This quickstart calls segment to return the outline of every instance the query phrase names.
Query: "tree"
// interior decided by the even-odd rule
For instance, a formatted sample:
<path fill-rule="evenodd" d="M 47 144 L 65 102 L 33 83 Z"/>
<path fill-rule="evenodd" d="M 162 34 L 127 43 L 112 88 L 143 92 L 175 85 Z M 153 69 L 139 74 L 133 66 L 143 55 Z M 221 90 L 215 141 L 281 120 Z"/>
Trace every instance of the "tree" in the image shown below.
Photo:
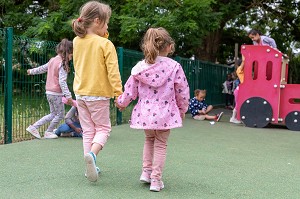
<path fill-rule="evenodd" d="M 271 0 L 168 0 L 108 0 L 107 3 L 112 6 L 113 12 L 109 25 L 110 39 L 118 46 L 138 50 L 141 38 L 146 30 L 150 27 L 155 27 L 162 26 L 166 28 L 175 40 L 177 45 L 177 49 L 176 54 L 185 57 L 189 57 L 193 55 L 197 58 L 202 60 L 213 61 L 217 59 L 223 63 L 234 54 L 234 43 L 252 43 L 246 34 L 246 30 L 253 27 L 258 28 L 275 39 L 280 49 L 284 52 L 291 52 L 291 45 L 300 40 L 300 33 L 299 4 L 299 0 L 280 0 L 275 2 Z M 0 27 L 9 26 L 14 27 L 15 34 L 23 35 L 41 39 L 59 41 L 63 38 L 67 38 L 71 39 L 75 36 L 71 28 L 71 20 L 79 17 L 78 15 L 80 6 L 84 4 L 87 0 L 62 0 L 58 1 L 52 0 L 22 1 L 18 0 L 10 1 L 0 0 Z"/>

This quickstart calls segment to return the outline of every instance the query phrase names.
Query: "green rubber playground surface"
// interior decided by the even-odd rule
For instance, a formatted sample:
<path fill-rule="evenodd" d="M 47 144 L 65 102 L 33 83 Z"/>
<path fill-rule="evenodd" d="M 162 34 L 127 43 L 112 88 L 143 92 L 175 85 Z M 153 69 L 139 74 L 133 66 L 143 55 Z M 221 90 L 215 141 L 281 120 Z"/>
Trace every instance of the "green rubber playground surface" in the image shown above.
<path fill-rule="evenodd" d="M 81 139 L 75 138 L 61 138 L 53 140 L 34 140 L 0 146 L 0 198 L 6 199 L 15 198 L 19 199 L 24 198 L 36 199 L 53 198 L 78 198 L 82 199 L 101 198 L 198 198 L 207 199 L 211 198 L 238 199 L 271 199 L 280 198 L 295 199 L 300 197 L 300 132 L 295 132 L 279 127 L 273 127 L 260 129 L 243 127 L 243 125 L 235 125 L 228 122 L 230 112 L 227 112 L 218 124 L 211 125 L 209 121 L 200 121 L 192 120 L 188 114 L 184 124 L 184 128 L 174 129 L 171 133 L 169 141 L 167 159 L 163 177 L 165 188 L 160 193 L 149 192 L 149 186 L 140 183 L 142 149 L 144 137 L 142 131 L 130 129 L 128 125 L 115 126 L 103 151 L 98 156 L 97 165 L 103 170 L 97 183 L 90 183 L 84 176 L 84 165 Z"/>

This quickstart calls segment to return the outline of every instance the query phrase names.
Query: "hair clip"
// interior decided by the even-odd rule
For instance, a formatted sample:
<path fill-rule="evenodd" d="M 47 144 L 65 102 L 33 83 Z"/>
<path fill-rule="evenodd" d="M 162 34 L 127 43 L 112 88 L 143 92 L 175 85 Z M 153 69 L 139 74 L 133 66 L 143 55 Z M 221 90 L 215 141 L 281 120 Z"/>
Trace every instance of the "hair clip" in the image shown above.
<path fill-rule="evenodd" d="M 76 20 L 79 22 L 82 22 L 82 19 L 80 17 Z"/>

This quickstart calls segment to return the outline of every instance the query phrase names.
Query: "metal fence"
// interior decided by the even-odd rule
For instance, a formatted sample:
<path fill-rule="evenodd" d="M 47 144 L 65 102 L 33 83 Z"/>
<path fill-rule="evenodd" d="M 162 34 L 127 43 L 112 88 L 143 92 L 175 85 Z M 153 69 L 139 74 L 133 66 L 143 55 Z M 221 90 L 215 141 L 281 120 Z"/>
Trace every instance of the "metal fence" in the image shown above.
<path fill-rule="evenodd" d="M 36 39 L 31 39 L 14 35 L 12 27 L 4 29 L 0 29 L 0 43 L 2 47 L 0 54 L 1 79 L 0 98 L 0 144 L 32 139 L 31 135 L 26 132 L 26 128 L 32 123 L 36 121 L 43 116 L 49 113 L 48 103 L 45 96 L 45 90 L 46 74 L 31 76 L 27 76 L 27 69 L 39 66 L 48 62 L 51 57 L 55 56 L 55 48 L 58 42 L 44 41 Z M 221 92 L 222 88 L 221 86 L 225 79 L 227 73 L 232 72 L 229 68 L 224 66 L 201 61 L 188 59 L 179 57 L 174 57 L 183 67 L 189 83 L 192 97 L 194 89 L 198 88 L 207 90 L 208 94 L 206 99 L 209 104 L 218 105 L 224 104 L 223 96 Z M 143 58 L 143 53 L 118 47 L 117 49 L 120 71 L 123 85 L 130 75 L 131 69 L 137 62 Z M 131 111 L 133 104 L 122 113 L 118 112 L 113 103 L 111 103 L 111 120 L 113 125 L 129 122 Z M 72 70 L 68 77 L 68 85 L 72 93 L 72 83 L 74 76 Z M 46 130 L 46 126 L 40 128 L 40 132 Z M 66 109 L 71 108 L 66 105 Z"/>
<path fill-rule="evenodd" d="M 6 35 L 4 29 L 0 29 L 0 47 L 1 45 L 0 52 L 0 69 L 1 67 L 0 78 L 1 83 L 0 90 L 0 144 L 3 143 L 4 139 L 4 87 L 5 78 L 4 69 L 4 64 L 5 64 L 4 60 L 5 45 L 6 47 L 5 43 L 6 39 L 5 40 Z"/>
<path fill-rule="evenodd" d="M 230 68 L 227 66 L 212 63 L 199 60 L 193 60 L 185 58 L 177 57 L 174 59 L 179 62 L 182 66 L 188 80 L 190 88 L 190 97 L 194 96 L 194 89 L 203 89 L 207 90 L 206 101 L 208 103 L 216 106 L 225 104 L 225 99 L 222 93 L 222 84 L 226 79 L 227 74 L 233 72 L 233 68 Z"/>

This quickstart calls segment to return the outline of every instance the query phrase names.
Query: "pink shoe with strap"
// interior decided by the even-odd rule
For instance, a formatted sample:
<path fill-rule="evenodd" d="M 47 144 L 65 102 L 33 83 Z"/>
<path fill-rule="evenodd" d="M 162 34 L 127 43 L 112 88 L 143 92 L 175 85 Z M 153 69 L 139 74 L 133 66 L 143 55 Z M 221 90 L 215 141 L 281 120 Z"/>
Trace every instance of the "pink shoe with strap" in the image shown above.
<path fill-rule="evenodd" d="M 39 139 L 41 139 L 40 133 L 39 132 L 34 126 L 30 125 L 26 130 L 27 131 L 35 137 Z"/>
<path fill-rule="evenodd" d="M 151 170 L 143 170 L 143 171 L 140 177 L 140 181 L 144 183 L 151 183 L 151 179 L 150 176 L 152 172 Z"/>
<path fill-rule="evenodd" d="M 158 192 L 164 188 L 164 186 L 163 181 L 155 179 L 151 179 L 150 191 Z"/>

